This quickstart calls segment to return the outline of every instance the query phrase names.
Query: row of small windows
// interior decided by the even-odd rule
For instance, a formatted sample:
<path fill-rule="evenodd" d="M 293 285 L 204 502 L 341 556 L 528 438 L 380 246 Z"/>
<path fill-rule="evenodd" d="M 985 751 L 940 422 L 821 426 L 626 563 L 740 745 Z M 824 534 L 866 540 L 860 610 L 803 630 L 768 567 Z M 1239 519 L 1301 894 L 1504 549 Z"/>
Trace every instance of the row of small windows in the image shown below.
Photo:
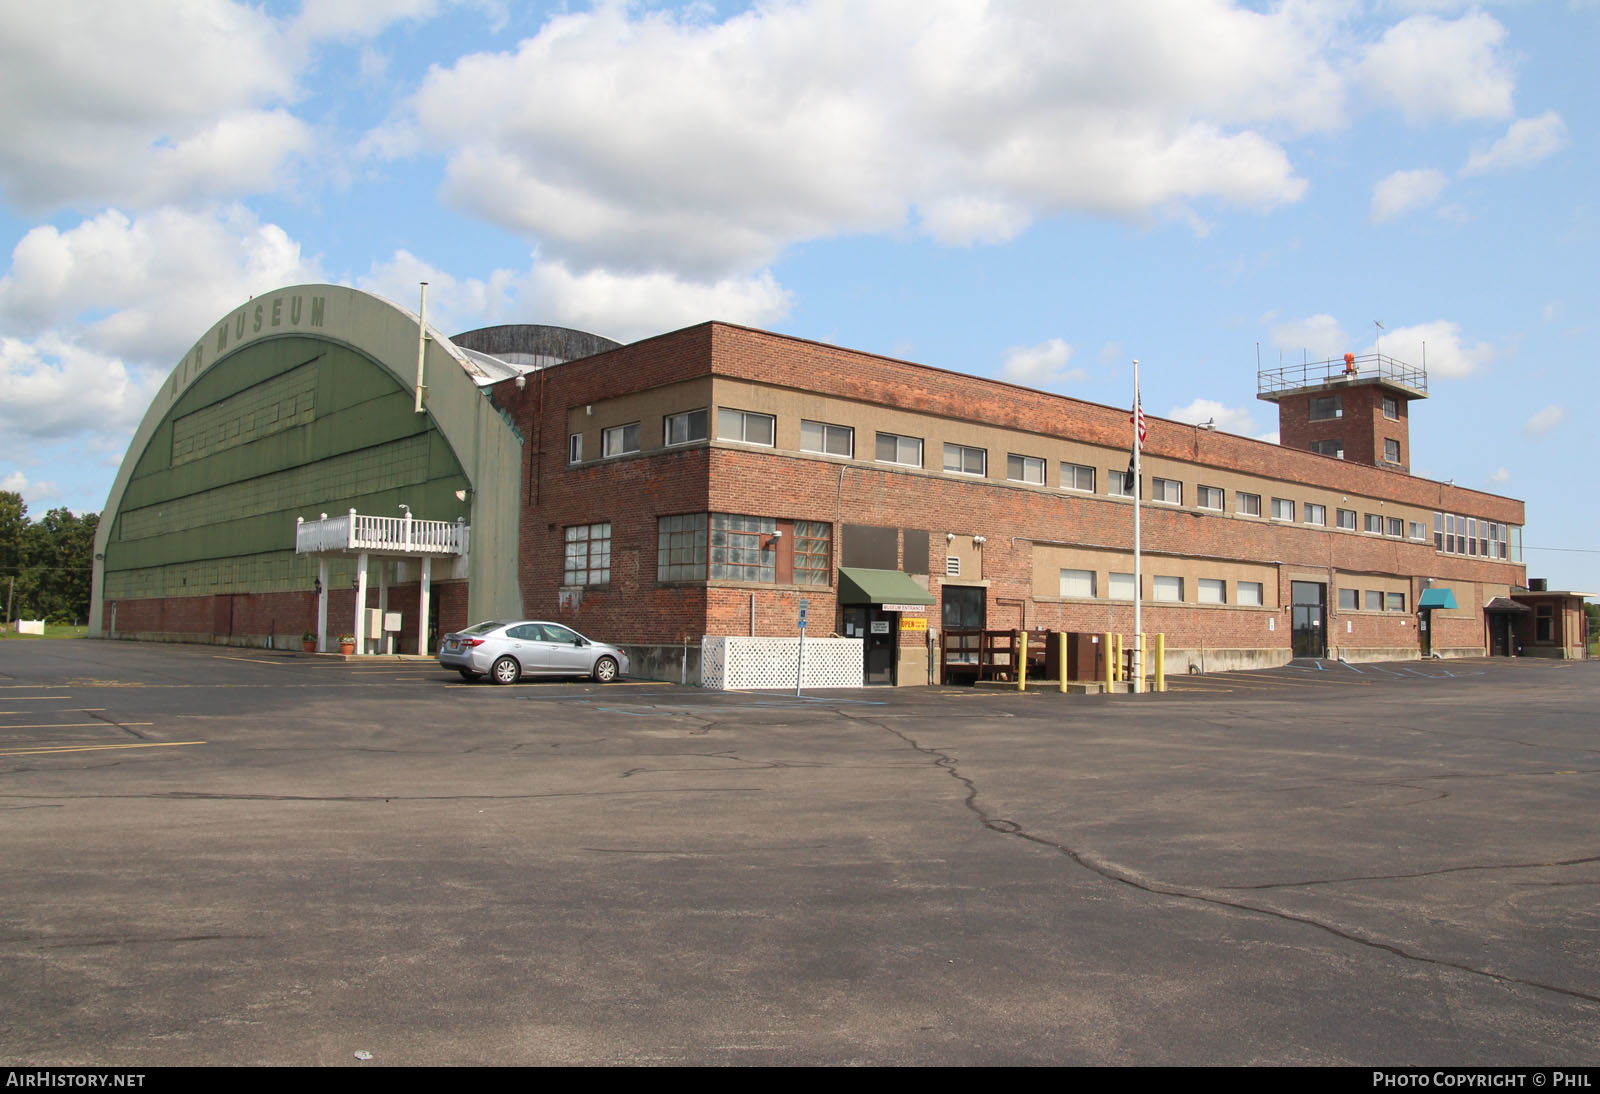
<path fill-rule="evenodd" d="M 792 537 L 782 536 L 776 519 L 743 515 L 699 513 L 661 517 L 658 521 L 658 581 L 669 582 L 713 579 L 773 583 L 781 576 L 797 585 L 827 586 L 831 562 L 831 525 L 824 522 L 794 521 Z M 564 531 L 563 586 L 603 586 L 611 584 L 612 525 L 608 522 L 566 527 Z"/>
<path fill-rule="evenodd" d="M 1469 535 L 1467 518 L 1436 514 L 1435 540 L 1438 551 L 1507 559 L 1505 525 L 1495 525 L 1499 538 L 1489 535 L 1490 523 L 1474 521 Z M 727 407 L 718 407 L 716 439 L 769 447 L 775 444 L 775 416 Z M 1336 509 L 1334 528 L 1425 542 L 1427 528 L 1421 523 L 1367 512 L 1360 524 L 1355 510 Z M 801 420 L 801 451 L 846 458 L 855 458 L 854 428 L 820 421 Z M 924 466 L 924 439 L 877 431 L 874 454 L 876 462 L 920 468 Z M 703 408 L 665 416 L 662 433 L 668 447 L 708 440 L 711 413 Z M 987 478 L 987 449 L 945 442 L 942 467 L 946 473 Z M 640 422 L 604 429 L 601 456 L 607 458 L 640 452 Z M 1046 486 L 1046 459 L 1013 453 L 1007 456 L 1007 480 Z M 1064 461 L 1059 464 L 1060 489 L 1082 493 L 1096 492 L 1097 468 Z M 1152 476 L 1150 500 L 1164 505 L 1183 506 L 1184 482 Z M 1194 503 L 1202 510 L 1227 512 L 1227 490 L 1198 483 Z M 1133 498 L 1132 478 L 1125 470 L 1106 471 L 1108 496 Z M 1255 517 L 1263 516 L 1263 495 L 1235 490 L 1235 513 Z M 1297 501 L 1270 497 L 1270 519 L 1295 524 Z M 1328 527 L 1326 506 L 1315 503 L 1300 503 L 1300 524 Z M 583 460 L 583 433 L 573 433 L 569 440 L 569 462 Z M 1339 396 L 1332 396 L 1331 418 L 1343 414 Z"/>
<path fill-rule="evenodd" d="M 1434 536 L 1436 552 L 1501 560 L 1521 561 L 1520 529 L 1503 523 L 1438 512 L 1434 513 Z"/>
<path fill-rule="evenodd" d="M 1060 574 L 1060 596 L 1098 600 L 1100 596 L 1097 570 L 1061 569 Z M 1150 599 L 1157 602 L 1187 603 L 1185 577 L 1158 574 L 1151 577 Z M 1229 604 L 1229 581 L 1219 578 L 1200 578 L 1195 582 L 1196 604 Z M 1104 599 L 1133 601 L 1136 588 L 1134 574 L 1110 571 Z M 1262 582 L 1235 581 L 1233 603 L 1242 606 L 1264 606 L 1264 586 Z"/>
<path fill-rule="evenodd" d="M 1343 418 L 1342 395 L 1335 394 L 1326 396 L 1314 396 L 1309 400 L 1308 420 L 1313 421 L 1333 420 Z M 1397 398 L 1392 396 L 1383 396 L 1382 401 L 1382 413 L 1387 420 L 1399 420 L 1399 403 Z"/>
<path fill-rule="evenodd" d="M 1406 612 L 1406 594 L 1399 592 L 1386 592 L 1378 590 L 1363 590 L 1341 587 L 1338 591 L 1339 610 L 1343 611 L 1392 612 Z"/>

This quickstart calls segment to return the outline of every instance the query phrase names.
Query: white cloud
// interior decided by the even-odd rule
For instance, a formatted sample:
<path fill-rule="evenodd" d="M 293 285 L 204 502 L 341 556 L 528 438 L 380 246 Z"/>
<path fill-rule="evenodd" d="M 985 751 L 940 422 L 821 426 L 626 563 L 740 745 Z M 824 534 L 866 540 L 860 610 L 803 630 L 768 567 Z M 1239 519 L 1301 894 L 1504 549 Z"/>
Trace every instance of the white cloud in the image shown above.
<path fill-rule="evenodd" d="M 237 205 L 209 212 L 162 209 L 135 218 L 111 209 L 64 232 L 48 225 L 31 229 L 15 247 L 10 267 L 0 279 L 0 321 L 8 334 L 28 336 L 53 331 L 64 341 L 99 353 L 169 368 L 211 320 L 255 293 L 281 285 L 323 279 L 315 261 L 302 259 L 299 246 L 281 229 Z"/>
<path fill-rule="evenodd" d="M 1311 358 L 1322 360 L 1330 359 L 1347 351 L 1350 340 L 1334 317 L 1321 313 L 1304 318 L 1288 320 L 1271 327 L 1271 338 L 1274 346 L 1287 351 L 1306 351 Z"/>
<path fill-rule="evenodd" d="M 1369 48 L 1360 63 L 1358 77 L 1372 99 L 1397 110 L 1413 123 L 1434 119 L 1461 120 L 1510 117 L 1515 81 L 1502 47 L 1507 32 L 1502 24 L 1486 13 L 1477 10 L 1452 20 L 1429 14 L 1412 15 L 1386 30 L 1380 41 Z"/>
<path fill-rule="evenodd" d="M 1568 131 L 1563 119 L 1553 110 L 1534 118 L 1517 120 L 1510 125 L 1504 137 L 1485 148 L 1475 150 L 1460 171 L 1464 176 L 1533 165 L 1564 148 L 1568 142 Z"/>
<path fill-rule="evenodd" d="M 1073 347 L 1060 338 L 1054 338 L 1033 346 L 1017 346 L 1008 350 L 1002 365 L 1002 375 L 1008 381 L 1036 388 L 1058 387 L 1086 380 L 1088 375 L 1083 369 L 1066 367 L 1074 352 Z"/>
<path fill-rule="evenodd" d="M 148 0 L 135 4 L 13 4 L 0 24 L 0 100 L 14 105 L 0 115 L 0 186 L 12 201 L 34 208 L 109 201 L 140 206 L 199 195 L 257 190 L 281 183 L 285 165 L 310 147 L 310 127 L 281 108 L 296 95 L 296 59 L 275 22 L 255 8 L 219 0 Z"/>
<path fill-rule="evenodd" d="M 1504 467 L 1500 467 L 1487 477 L 1487 481 L 1492 485 L 1501 485 L 1509 481 L 1511 477 L 1509 470 Z"/>
<path fill-rule="evenodd" d="M 1253 436 L 1259 428 L 1248 407 L 1229 407 L 1218 401 L 1202 398 L 1198 398 L 1189 404 L 1169 410 L 1166 417 L 1182 422 L 1200 425 L 1211 423 L 1220 431 L 1240 435 Z"/>
<path fill-rule="evenodd" d="M 1382 223 L 1412 210 L 1433 203 L 1447 184 L 1448 179 L 1442 172 L 1430 168 L 1424 169 L 1395 171 L 1374 185 L 1371 203 L 1370 219 L 1375 223 Z"/>
<path fill-rule="evenodd" d="M 90 431 L 126 436 L 143 414 L 163 376 L 131 370 L 122 361 L 66 342 L 52 335 L 31 343 L 0 337 L 0 448 L 0 457 L 22 460 L 33 443 Z"/>
<path fill-rule="evenodd" d="M 523 322 L 535 315 L 543 322 L 569 326 L 626 342 L 712 319 L 754 326 L 771 326 L 787 316 L 793 299 L 767 271 L 750 277 L 731 277 L 710 281 L 692 281 L 668 273 L 622 274 L 602 270 L 574 273 L 562 263 L 535 259 L 526 271 L 496 270 L 486 279 L 455 277 L 402 250 L 357 281 L 357 286 L 415 309 L 419 280 L 429 281 L 429 324 L 451 332 L 499 322 Z"/>
<path fill-rule="evenodd" d="M 1551 404 L 1533 414 L 1524 424 L 1523 431 L 1528 437 L 1540 437 L 1550 432 L 1562 423 L 1568 414 L 1566 408 L 1558 404 Z"/>
<path fill-rule="evenodd" d="M 1130 5 L 1045 5 L 1026 10 L 961 0 L 935 6 L 899 0 L 864 6 L 842 0 L 800 0 L 759 6 L 721 22 L 617 3 L 554 17 L 512 52 L 475 54 L 430 71 L 403 121 L 369 134 L 364 146 L 375 155 L 404 155 L 420 146 L 446 155 L 445 201 L 496 224 L 537 237 L 546 253 L 579 269 L 676 270 L 700 280 L 761 268 L 797 240 L 913 228 L 949 245 L 1008 240 L 1038 218 L 1066 211 L 1201 223 L 1191 205 L 1217 203 L 1260 209 L 1297 200 L 1306 189 L 1278 141 L 1285 135 L 1342 124 L 1346 85 L 1329 45 L 1338 31 L 1314 6 L 1293 4 L 1263 15 L 1219 2 L 1177 4 L 1158 10 Z"/>
<path fill-rule="evenodd" d="M 1380 349 L 1384 355 L 1414 366 L 1426 365 L 1430 379 L 1464 377 L 1478 372 L 1494 358 L 1494 348 L 1482 341 L 1469 345 L 1463 341 L 1459 322 L 1435 320 L 1425 323 L 1383 331 L 1380 341 L 1359 352 L 1368 353 Z"/>

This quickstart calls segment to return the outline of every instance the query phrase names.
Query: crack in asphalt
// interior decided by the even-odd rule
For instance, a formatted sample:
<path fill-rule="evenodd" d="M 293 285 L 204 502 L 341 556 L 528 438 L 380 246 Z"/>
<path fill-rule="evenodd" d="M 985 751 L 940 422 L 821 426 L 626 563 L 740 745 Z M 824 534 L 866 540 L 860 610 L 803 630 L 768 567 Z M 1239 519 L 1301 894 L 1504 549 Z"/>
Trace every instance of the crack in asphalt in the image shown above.
<path fill-rule="evenodd" d="M 93 711 L 81 711 L 93 718 L 143 741 L 153 741 L 158 739 L 151 735 L 142 732 L 135 728 L 125 725 L 108 715 Z"/>
<path fill-rule="evenodd" d="M 1345 877 L 1310 879 L 1297 881 L 1264 883 L 1255 885 L 1216 886 L 1220 889 L 1244 891 L 1333 885 L 1348 882 L 1416 879 L 1462 872 L 1543 869 L 1600 863 L 1600 856 L 1586 856 L 1578 858 L 1542 862 L 1463 865 L 1416 872 L 1379 875 L 1356 875 Z M 1600 884 L 1584 882 L 1568 882 L 1563 884 Z"/>
<path fill-rule="evenodd" d="M 1094 861 L 1085 853 L 1054 840 L 1029 832 L 1020 823 L 992 815 L 978 802 L 979 792 L 974 780 L 960 771 L 958 761 L 947 753 L 918 743 L 915 739 L 893 727 L 841 710 L 839 715 L 891 734 L 914 750 L 933 759 L 935 765 L 966 788 L 964 807 L 976 816 L 983 828 L 1053 850 L 1101 878 L 1145 893 L 1211 905 L 1309 927 L 1345 941 L 1428 966 L 1453 969 L 1504 984 L 1513 984 L 1600 1004 L 1600 995 L 1413 952 L 1393 943 L 1366 937 L 1311 917 L 1255 905 L 1135 877 L 1125 870 Z"/>

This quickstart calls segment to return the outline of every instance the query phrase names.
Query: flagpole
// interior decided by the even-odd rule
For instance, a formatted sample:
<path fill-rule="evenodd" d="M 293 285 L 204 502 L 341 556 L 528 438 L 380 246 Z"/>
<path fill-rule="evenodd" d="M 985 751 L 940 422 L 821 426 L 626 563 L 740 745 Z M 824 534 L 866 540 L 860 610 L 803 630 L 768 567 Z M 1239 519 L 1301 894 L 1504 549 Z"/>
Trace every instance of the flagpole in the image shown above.
<path fill-rule="evenodd" d="M 1140 466 L 1141 460 L 1140 419 L 1142 415 L 1139 386 L 1139 360 L 1133 359 L 1133 374 L 1135 390 L 1134 409 L 1132 417 L 1133 437 L 1133 480 L 1131 485 L 1134 497 L 1134 575 L 1135 579 L 1133 653 L 1133 693 L 1142 693 L 1143 676 L 1142 601 Z"/>

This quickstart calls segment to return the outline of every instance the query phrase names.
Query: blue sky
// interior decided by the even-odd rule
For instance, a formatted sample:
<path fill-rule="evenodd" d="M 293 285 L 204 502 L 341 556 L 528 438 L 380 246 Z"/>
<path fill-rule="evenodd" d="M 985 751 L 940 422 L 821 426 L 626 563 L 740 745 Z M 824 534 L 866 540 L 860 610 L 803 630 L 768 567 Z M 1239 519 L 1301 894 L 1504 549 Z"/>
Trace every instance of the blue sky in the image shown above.
<path fill-rule="evenodd" d="M 56 505 L 98 511 L 150 392 L 210 321 L 252 294 L 306 279 L 350 283 L 415 307 L 417 280 L 430 280 L 429 318 L 448 333 L 494 322 L 556 322 L 627 340 L 710 319 L 729 320 L 1118 405 L 1128 402 L 1131 357 L 1140 358 L 1147 411 L 1261 437 L 1276 429 L 1272 406 L 1255 400 L 1255 365 L 1370 351 L 1381 321 L 1382 352 L 1429 366 L 1431 399 L 1412 408 L 1413 472 L 1526 500 L 1529 575 L 1600 593 L 1600 520 L 1569 486 L 1594 465 L 1595 323 L 1600 296 L 1599 4 L 1183 0 L 1107 3 L 852 2 L 520 4 L 434 0 L 322 0 L 249 6 L 214 0 L 150 0 L 111 8 L 70 0 L 11 11 L 0 28 L 0 223 L 0 489 L 20 490 L 35 516 Z"/>

